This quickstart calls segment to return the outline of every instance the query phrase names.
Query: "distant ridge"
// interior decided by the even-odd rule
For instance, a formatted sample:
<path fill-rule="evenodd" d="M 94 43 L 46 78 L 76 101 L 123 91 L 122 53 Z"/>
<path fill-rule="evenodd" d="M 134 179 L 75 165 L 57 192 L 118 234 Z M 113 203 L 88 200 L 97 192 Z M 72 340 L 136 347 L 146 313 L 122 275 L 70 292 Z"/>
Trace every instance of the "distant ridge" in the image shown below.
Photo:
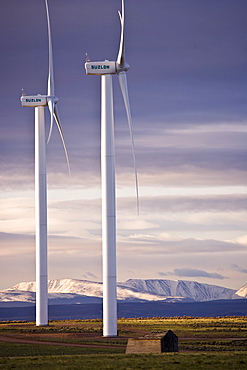
<path fill-rule="evenodd" d="M 247 299 L 237 299 L 235 300 L 218 300 L 203 302 L 189 302 L 169 303 L 160 301 L 132 302 L 118 301 L 118 318 L 124 318 L 153 317 L 176 317 L 180 316 L 205 317 L 246 316 L 247 308 Z M 78 304 L 61 304 L 49 305 L 49 320 L 93 319 L 102 319 L 102 300 L 99 297 L 100 303 Z M 15 302 L 0 302 L 0 321 L 12 321 L 16 320 L 35 321 L 35 304 L 24 303 L 20 306 L 16 307 Z"/>
<path fill-rule="evenodd" d="M 231 289 L 214 285 L 199 283 L 194 281 L 176 280 L 150 279 L 145 280 L 141 279 L 130 279 L 124 282 L 118 283 L 117 288 L 117 297 L 119 302 L 146 302 L 155 301 L 175 303 L 176 302 L 204 302 L 218 300 L 247 299 L 247 285 L 245 285 L 238 290 Z M 49 305 L 60 304 L 89 304 L 101 302 L 103 285 L 99 282 L 95 282 L 86 280 L 66 279 L 59 279 L 55 280 L 49 280 L 48 286 L 49 296 Z M 35 304 L 35 282 L 22 282 L 10 288 L 0 291 L 0 303 L 9 302 L 14 304 L 14 302 L 23 304 L 28 303 Z"/>

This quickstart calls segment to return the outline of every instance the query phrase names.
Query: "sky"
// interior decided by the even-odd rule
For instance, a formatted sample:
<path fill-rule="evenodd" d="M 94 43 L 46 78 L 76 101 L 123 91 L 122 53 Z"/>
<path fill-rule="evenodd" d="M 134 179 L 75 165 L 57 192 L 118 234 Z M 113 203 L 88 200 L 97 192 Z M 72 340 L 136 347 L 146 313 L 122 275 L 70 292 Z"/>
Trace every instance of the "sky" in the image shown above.
<path fill-rule="evenodd" d="M 132 114 L 140 197 L 140 215 L 136 209 L 135 183 L 131 147 L 125 110 L 116 75 L 114 81 L 117 207 L 117 278 L 119 282 L 134 278 L 155 279 L 190 280 L 237 289 L 247 283 L 247 147 L 246 115 L 247 111 L 247 0 L 126 0 L 125 8 L 126 26 L 126 60 L 130 67 L 127 75 Z M 100 76 L 86 76 L 84 66 L 87 52 L 91 61 L 116 60 L 119 44 L 120 24 L 117 12 L 121 7 L 121 0 L 49 0 L 55 76 L 55 92 L 59 100 L 57 105 L 71 164 L 71 179 L 68 173 L 63 147 L 55 126 L 47 150 L 49 279 L 69 278 L 102 281 L 101 224 L 100 123 Z M 34 134 L 34 108 L 21 107 L 20 98 L 23 89 L 28 94 L 46 94 L 48 67 L 47 25 L 44 0 L 0 0 L 0 142 L 0 192 L 1 196 L 0 209 L 1 226 L 0 243 L 0 289 L 9 288 L 21 281 L 35 281 Z M 46 107 L 46 129 L 48 137 L 49 115 Z"/>

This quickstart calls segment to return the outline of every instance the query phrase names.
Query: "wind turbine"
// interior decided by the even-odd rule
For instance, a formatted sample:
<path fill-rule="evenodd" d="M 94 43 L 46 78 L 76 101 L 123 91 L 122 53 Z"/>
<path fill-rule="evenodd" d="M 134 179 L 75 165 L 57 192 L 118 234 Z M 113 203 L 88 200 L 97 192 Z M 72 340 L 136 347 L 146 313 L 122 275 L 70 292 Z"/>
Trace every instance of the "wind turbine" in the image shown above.
<path fill-rule="evenodd" d="M 113 92 L 112 83 L 112 76 L 116 74 L 118 75 L 121 90 L 126 111 L 131 139 L 134 165 L 138 212 L 139 212 L 138 187 L 133 135 L 132 132 L 132 124 L 130 106 L 128 93 L 126 72 L 128 71 L 129 67 L 125 60 L 124 27 L 125 18 L 124 5 L 124 0 L 122 0 L 122 13 L 118 12 L 121 25 L 121 34 L 120 43 L 117 61 L 108 61 L 92 62 L 87 58 L 85 65 L 86 74 L 91 75 L 101 75 L 101 164 L 102 198 L 102 246 L 103 268 L 103 336 L 117 336 L 117 320 L 116 271 L 116 217 L 115 194 L 115 156 L 114 133 Z"/>
<path fill-rule="evenodd" d="M 46 171 L 46 147 L 45 130 L 44 107 L 48 106 L 50 114 L 50 130 L 47 143 L 49 142 L 51 136 L 53 125 L 53 118 L 55 119 L 62 141 L 68 166 L 70 173 L 70 167 L 68 155 L 60 122 L 58 114 L 57 105 L 58 99 L 55 95 L 53 65 L 52 43 L 48 4 L 47 0 L 45 0 L 48 30 L 49 58 L 48 84 L 47 95 L 35 95 L 27 96 L 24 92 L 20 99 L 23 107 L 35 107 L 35 202 L 36 236 L 36 326 L 44 326 L 48 325 L 48 291 L 47 286 L 48 282 L 47 265 L 47 194 Z"/>

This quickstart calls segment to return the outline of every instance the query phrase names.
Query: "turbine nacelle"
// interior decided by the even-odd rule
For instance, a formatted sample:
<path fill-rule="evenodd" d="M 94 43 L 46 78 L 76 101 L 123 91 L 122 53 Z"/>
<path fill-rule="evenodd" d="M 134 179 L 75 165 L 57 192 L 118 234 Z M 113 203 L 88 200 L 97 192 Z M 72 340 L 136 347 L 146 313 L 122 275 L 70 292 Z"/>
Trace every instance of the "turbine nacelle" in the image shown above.
<path fill-rule="evenodd" d="M 27 107 L 32 107 L 45 106 L 48 104 L 47 101 L 47 96 L 45 95 L 38 95 L 30 96 L 22 95 L 20 99 L 22 106 Z"/>
<path fill-rule="evenodd" d="M 117 74 L 121 72 L 127 72 L 129 68 L 129 66 L 126 62 L 123 67 L 120 67 L 117 62 L 105 60 L 105 61 L 94 62 L 88 61 L 85 64 L 86 74 L 89 75 L 100 75 L 113 74 Z"/>
<path fill-rule="evenodd" d="M 41 95 L 39 94 L 32 96 L 22 95 L 20 99 L 22 106 L 27 107 L 34 107 L 43 106 L 47 106 L 49 100 L 53 100 L 55 104 L 58 102 L 58 98 L 54 96 Z"/>

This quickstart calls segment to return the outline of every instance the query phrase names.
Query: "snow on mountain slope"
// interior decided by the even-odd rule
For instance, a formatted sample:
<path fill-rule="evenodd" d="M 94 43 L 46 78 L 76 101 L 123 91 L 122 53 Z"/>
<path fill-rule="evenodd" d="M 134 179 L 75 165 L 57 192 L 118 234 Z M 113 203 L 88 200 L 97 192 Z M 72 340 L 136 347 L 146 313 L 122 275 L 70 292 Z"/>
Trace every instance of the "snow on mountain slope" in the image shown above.
<path fill-rule="evenodd" d="M 197 282 L 192 281 L 176 280 L 160 280 L 156 279 L 150 280 L 130 279 L 125 282 L 117 285 L 128 288 L 142 293 L 147 292 L 153 294 L 158 294 L 164 296 L 169 296 L 184 297 L 189 298 L 196 301 L 203 301 L 225 299 L 232 299 L 236 291 L 232 289 L 206 284 L 202 284 Z"/>
<path fill-rule="evenodd" d="M 246 298 L 247 286 L 243 287 L 236 292 L 235 290 L 213 285 L 198 283 L 193 281 L 152 279 L 148 280 L 134 279 L 130 279 L 117 285 L 117 296 L 118 300 L 127 301 L 167 301 L 171 302 L 184 301 L 205 301 L 227 299 L 237 299 Z M 95 282 L 85 280 L 63 279 L 49 280 L 48 284 L 49 300 L 61 299 L 77 301 L 81 303 L 86 302 L 89 297 L 94 298 L 102 298 L 103 292 L 103 283 Z M 22 282 L 8 289 L 0 291 L 0 302 L 15 301 L 35 302 L 35 294 L 36 286 L 35 282 Z"/>
<path fill-rule="evenodd" d="M 89 296 L 93 296 L 102 297 L 102 290 L 103 288 L 102 283 L 100 283 L 84 280 L 62 279 L 58 279 L 54 280 L 48 280 L 48 293 L 65 293 L 80 294 Z M 36 292 L 36 282 L 23 282 L 14 286 L 10 289 L 17 290 Z"/>
<path fill-rule="evenodd" d="M 35 297 L 35 293 L 30 291 L 15 290 L 11 289 L 5 289 L 7 290 L 0 291 L 0 302 L 15 302 L 13 301 L 24 302 L 35 303 L 36 299 Z"/>
<path fill-rule="evenodd" d="M 247 298 L 247 284 L 242 287 L 235 293 L 236 295 L 237 296 L 245 298 Z"/>

